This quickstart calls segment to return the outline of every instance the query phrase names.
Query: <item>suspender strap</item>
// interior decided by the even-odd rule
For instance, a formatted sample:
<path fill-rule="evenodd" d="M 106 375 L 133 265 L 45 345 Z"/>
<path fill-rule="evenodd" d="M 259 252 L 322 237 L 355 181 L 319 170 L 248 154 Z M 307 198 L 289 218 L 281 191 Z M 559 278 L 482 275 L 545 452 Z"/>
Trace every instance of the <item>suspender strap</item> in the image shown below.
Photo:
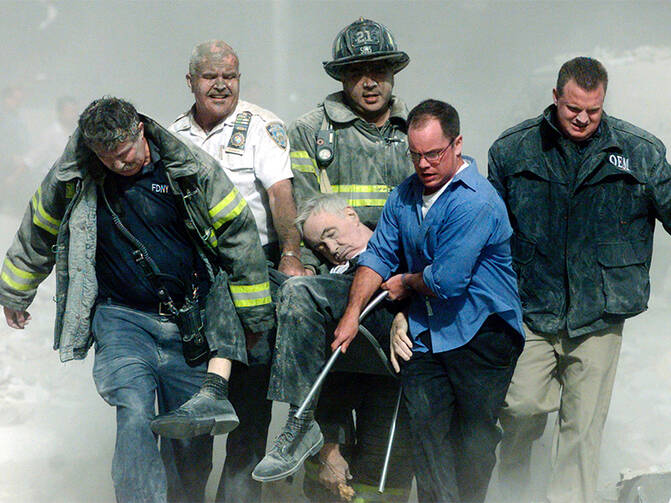
<path fill-rule="evenodd" d="M 160 302 L 168 308 L 170 314 L 176 317 L 178 312 L 177 308 L 168 290 L 160 278 L 161 274 L 155 262 L 154 262 L 145 246 L 124 226 L 119 217 L 112 208 L 108 200 L 103 183 L 100 186 L 103 199 L 107 209 L 110 213 L 113 221 L 115 225 L 119 230 L 124 238 L 135 248 L 133 255 L 136 261 L 142 270 L 145 276 L 154 290 Z M 183 283 L 177 278 L 172 278 L 180 283 Z"/>
<path fill-rule="evenodd" d="M 320 193 L 333 193 L 332 187 L 327 173 L 326 169 L 330 163 L 330 161 L 327 163 L 323 163 L 318 161 L 317 164 L 319 171 L 319 175 Z M 324 114 L 321 126 L 321 131 L 333 130 L 324 108 Z"/>

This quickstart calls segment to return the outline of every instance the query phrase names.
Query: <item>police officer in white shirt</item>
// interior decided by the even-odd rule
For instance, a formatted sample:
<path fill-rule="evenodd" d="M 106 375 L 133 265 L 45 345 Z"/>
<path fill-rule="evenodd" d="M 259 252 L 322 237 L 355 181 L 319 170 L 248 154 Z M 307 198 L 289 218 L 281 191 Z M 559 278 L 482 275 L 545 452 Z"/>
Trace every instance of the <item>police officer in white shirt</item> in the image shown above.
<path fill-rule="evenodd" d="M 188 139 L 216 158 L 245 199 L 254 215 L 263 247 L 274 268 L 287 275 L 303 275 L 307 273 L 300 261 L 300 237 L 294 223 L 296 211 L 293 199 L 288 139 L 283 123 L 271 112 L 239 99 L 240 74 L 238 57 L 229 45 L 219 39 L 198 44 L 192 52 L 186 81 L 196 101 L 190 110 L 179 116 L 169 129 Z M 252 480 L 251 471 L 264 455 L 272 402 L 266 399 L 269 376 L 269 349 L 265 351 L 259 347 L 268 348 L 268 341 L 262 339 L 247 355 L 249 366 L 234 361 L 230 383 L 229 397 L 240 419 L 240 426 L 228 435 L 225 463 L 217 494 L 217 502 L 255 502 L 261 499 L 260 484 Z M 185 419 L 196 421 L 209 411 L 191 410 L 188 402 L 173 413 Z M 226 378 L 231 369 L 224 369 L 221 374 Z"/>
<path fill-rule="evenodd" d="M 293 222 L 296 216 L 292 190 L 288 140 L 283 123 L 271 112 L 239 99 L 240 76 L 237 55 L 225 42 L 215 40 L 199 44 L 193 49 L 186 81 L 195 98 L 195 104 L 171 125 L 170 130 L 184 136 L 220 161 L 229 178 L 234 182 L 252 210 L 259 230 L 260 238 L 269 259 L 279 271 L 289 275 L 303 275 L 304 270 L 300 261 L 300 238 Z"/>

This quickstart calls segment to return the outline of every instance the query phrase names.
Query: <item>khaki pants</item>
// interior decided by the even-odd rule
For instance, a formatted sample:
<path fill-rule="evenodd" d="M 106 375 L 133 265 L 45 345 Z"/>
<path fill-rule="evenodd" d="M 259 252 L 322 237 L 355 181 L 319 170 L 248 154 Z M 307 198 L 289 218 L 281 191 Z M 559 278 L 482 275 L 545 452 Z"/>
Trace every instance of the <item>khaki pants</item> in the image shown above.
<path fill-rule="evenodd" d="M 601 437 L 611 398 L 617 363 L 621 346 L 622 324 L 606 329 L 575 338 L 569 338 L 565 331 L 558 334 L 536 334 L 525 327 L 527 339 L 513 376 L 500 417 L 504 432 L 501 444 L 499 473 L 501 494 L 510 501 L 520 502 L 529 481 L 531 448 L 533 441 L 541 437 L 545 428 L 548 412 L 560 411 L 554 433 L 552 457 L 552 471 L 547 490 L 547 500 L 552 503 L 592 503 L 595 499 Z"/>

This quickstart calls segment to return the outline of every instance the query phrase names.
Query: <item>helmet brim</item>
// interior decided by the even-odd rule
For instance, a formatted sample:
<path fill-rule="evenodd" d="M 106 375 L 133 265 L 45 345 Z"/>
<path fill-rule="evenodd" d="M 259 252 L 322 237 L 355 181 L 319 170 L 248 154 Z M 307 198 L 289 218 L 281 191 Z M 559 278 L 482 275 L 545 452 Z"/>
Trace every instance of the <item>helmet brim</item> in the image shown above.
<path fill-rule="evenodd" d="M 384 53 L 379 52 L 369 55 L 357 55 L 339 59 L 335 61 L 323 62 L 324 68 L 327 74 L 336 80 L 342 81 L 344 73 L 346 67 L 353 64 L 364 62 L 384 61 L 388 63 L 394 74 L 398 73 L 408 65 L 410 60 L 409 56 L 404 51 L 391 51 Z"/>

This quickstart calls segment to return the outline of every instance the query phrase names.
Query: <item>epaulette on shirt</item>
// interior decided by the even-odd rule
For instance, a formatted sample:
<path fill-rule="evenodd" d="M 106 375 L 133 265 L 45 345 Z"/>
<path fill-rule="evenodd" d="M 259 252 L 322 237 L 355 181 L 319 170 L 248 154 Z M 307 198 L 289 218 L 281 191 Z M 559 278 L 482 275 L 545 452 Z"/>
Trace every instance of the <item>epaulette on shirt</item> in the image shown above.
<path fill-rule="evenodd" d="M 189 125 L 189 118 L 188 118 L 190 110 L 183 113 L 178 116 L 172 123 L 171 130 L 173 127 L 175 131 L 180 131 L 186 129 L 188 129 Z"/>

